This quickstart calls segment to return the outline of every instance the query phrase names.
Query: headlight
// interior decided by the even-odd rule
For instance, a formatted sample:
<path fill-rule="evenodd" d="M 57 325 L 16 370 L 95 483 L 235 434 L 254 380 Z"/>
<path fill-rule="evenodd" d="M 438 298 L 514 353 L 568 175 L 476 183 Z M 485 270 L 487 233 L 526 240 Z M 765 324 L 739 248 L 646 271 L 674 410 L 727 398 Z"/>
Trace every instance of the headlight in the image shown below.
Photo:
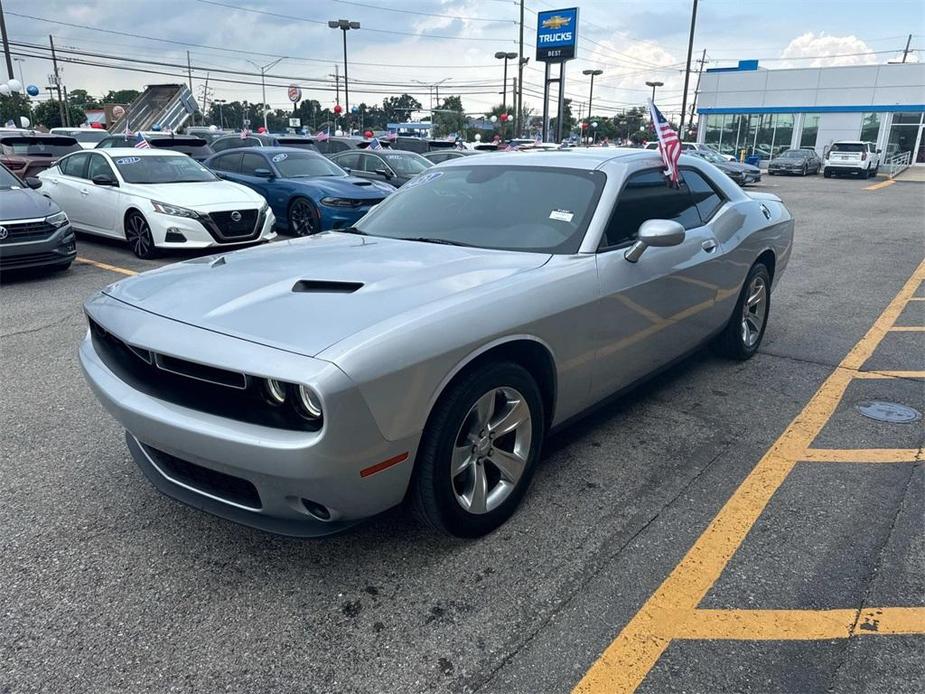
<path fill-rule="evenodd" d="M 265 383 L 265 394 L 268 401 L 274 405 L 281 405 L 286 401 L 287 391 L 286 385 L 273 379 L 268 379 Z"/>
<path fill-rule="evenodd" d="M 155 211 L 162 214 L 194 219 L 199 219 L 199 214 L 192 210 L 174 205 L 155 201 L 151 201 Z"/>
<path fill-rule="evenodd" d="M 357 201 L 348 199 L 329 197 L 325 197 L 320 201 L 323 205 L 337 207 L 355 207 L 358 205 Z"/>
<path fill-rule="evenodd" d="M 297 408 L 302 416 L 314 420 L 322 418 L 322 410 L 319 398 L 316 393 L 307 386 L 301 385 L 298 388 Z"/>
<path fill-rule="evenodd" d="M 45 221 L 50 224 L 56 228 L 61 228 L 69 223 L 68 217 L 64 211 L 46 217 Z"/>

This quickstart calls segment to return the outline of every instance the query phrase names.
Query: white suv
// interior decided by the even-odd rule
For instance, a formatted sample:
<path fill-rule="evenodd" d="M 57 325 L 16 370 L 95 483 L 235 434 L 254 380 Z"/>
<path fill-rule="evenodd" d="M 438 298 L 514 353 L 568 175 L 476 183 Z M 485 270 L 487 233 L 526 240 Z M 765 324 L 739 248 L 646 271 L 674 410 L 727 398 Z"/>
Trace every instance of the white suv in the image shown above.
<path fill-rule="evenodd" d="M 874 143 L 858 141 L 839 141 L 832 144 L 827 151 L 824 159 L 823 174 L 826 178 L 843 173 L 856 174 L 862 177 L 872 177 L 878 173 L 880 160 L 880 152 Z"/>

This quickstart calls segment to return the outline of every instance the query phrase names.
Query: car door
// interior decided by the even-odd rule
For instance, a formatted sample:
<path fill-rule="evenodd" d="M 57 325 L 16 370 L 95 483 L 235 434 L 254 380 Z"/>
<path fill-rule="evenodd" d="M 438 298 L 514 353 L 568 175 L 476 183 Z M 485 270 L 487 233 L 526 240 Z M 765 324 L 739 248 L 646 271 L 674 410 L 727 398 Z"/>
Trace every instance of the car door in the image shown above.
<path fill-rule="evenodd" d="M 57 165 L 58 173 L 43 175 L 43 181 L 48 181 L 47 192 L 51 197 L 66 213 L 74 226 L 82 228 L 83 224 L 78 217 L 78 207 L 81 197 L 79 191 L 83 183 L 89 161 L 90 151 L 73 154 L 59 161 Z"/>
<path fill-rule="evenodd" d="M 105 176 L 114 180 L 118 180 L 112 168 L 104 155 L 100 153 L 91 153 L 83 184 L 78 190 L 79 198 L 75 202 L 83 226 L 88 230 L 111 236 L 122 237 L 121 226 L 118 233 L 113 229 L 121 194 L 119 187 L 115 186 L 94 184 L 92 179 L 96 176 Z"/>
<path fill-rule="evenodd" d="M 267 159 L 261 154 L 254 152 L 245 152 L 242 156 L 240 167 L 240 173 L 234 174 L 235 178 L 228 178 L 245 185 L 259 193 L 269 201 L 272 191 L 273 185 L 270 178 L 264 177 L 258 177 L 255 172 L 259 169 L 273 172 L 271 166 Z"/>
<path fill-rule="evenodd" d="M 386 182 L 392 181 L 395 177 L 390 167 L 381 157 L 376 154 L 361 152 L 363 153 L 359 153 L 360 161 L 360 170 L 355 174 L 374 180 Z"/>
<path fill-rule="evenodd" d="M 221 178 L 238 182 L 241 166 L 242 153 L 232 151 L 212 158 L 209 163 L 209 167 Z"/>
<path fill-rule="evenodd" d="M 602 297 L 594 397 L 601 397 L 628 385 L 643 375 L 669 363 L 692 349 L 722 326 L 717 304 L 722 268 L 719 262 L 722 250 L 708 223 L 704 223 L 698 205 L 712 217 L 724 202 L 719 192 L 699 174 L 686 169 L 679 189 L 668 186 L 662 169 L 644 169 L 629 175 L 614 207 L 596 260 Z M 649 247 L 635 264 L 625 259 L 624 253 L 635 241 L 640 224 L 650 219 L 670 219 L 685 226 L 685 239 L 677 246 L 659 248 Z"/>

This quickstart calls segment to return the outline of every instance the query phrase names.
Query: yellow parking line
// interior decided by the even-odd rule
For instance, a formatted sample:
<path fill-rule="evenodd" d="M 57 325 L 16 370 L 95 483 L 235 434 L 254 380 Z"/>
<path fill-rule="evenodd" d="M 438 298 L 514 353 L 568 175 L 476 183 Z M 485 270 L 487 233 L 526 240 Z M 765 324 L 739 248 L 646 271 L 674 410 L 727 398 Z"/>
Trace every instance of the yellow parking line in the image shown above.
<path fill-rule="evenodd" d="M 878 379 L 899 378 L 909 379 L 918 378 L 925 378 L 925 371 L 906 371 L 893 370 L 889 371 L 860 371 L 856 372 L 855 377 L 859 379 L 870 379 L 874 380 Z"/>
<path fill-rule="evenodd" d="M 878 190 L 889 186 L 894 184 L 896 180 L 890 179 L 885 181 L 874 184 L 870 186 L 865 187 L 864 190 Z"/>
<path fill-rule="evenodd" d="M 87 264 L 102 269 L 130 276 L 138 275 L 138 272 L 90 259 L 77 256 L 76 261 L 83 264 Z"/>
<path fill-rule="evenodd" d="M 921 297 L 915 296 L 917 297 L 912 297 L 911 296 L 910 301 L 925 301 L 925 297 Z"/>
<path fill-rule="evenodd" d="M 635 691 L 678 632 L 678 614 L 693 611 L 716 581 L 772 497 L 835 411 L 854 375 L 871 356 L 925 276 L 924 260 L 868 331 L 851 350 L 736 490 L 680 562 L 616 637 L 575 687 L 574 693 L 597 694 Z"/>
<path fill-rule="evenodd" d="M 883 608 L 868 608 L 862 611 L 859 617 L 858 624 L 852 635 L 872 635 L 876 634 L 899 635 L 916 635 L 925 633 L 925 607 L 885 607 Z"/>
<path fill-rule="evenodd" d="M 808 449 L 801 457 L 801 461 L 816 462 L 872 463 L 914 463 L 922 460 L 923 449 Z"/>
<path fill-rule="evenodd" d="M 925 326 L 895 326 L 890 329 L 891 332 L 925 332 Z"/>

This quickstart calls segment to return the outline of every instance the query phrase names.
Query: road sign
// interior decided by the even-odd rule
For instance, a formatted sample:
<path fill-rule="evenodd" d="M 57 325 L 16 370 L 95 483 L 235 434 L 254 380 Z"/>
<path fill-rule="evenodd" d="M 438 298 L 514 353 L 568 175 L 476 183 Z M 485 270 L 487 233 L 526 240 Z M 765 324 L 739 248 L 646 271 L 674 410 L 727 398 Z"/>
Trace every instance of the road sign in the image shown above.
<path fill-rule="evenodd" d="M 291 102 L 296 103 L 301 100 L 302 96 L 302 91 L 300 87 L 295 84 L 291 84 L 288 88 L 288 97 Z"/>
<path fill-rule="evenodd" d="M 564 9 L 539 12 L 537 17 L 536 60 L 544 62 L 564 62 L 574 58 L 577 39 L 578 7 Z"/>
<path fill-rule="evenodd" d="M 293 128 L 297 128 L 301 127 L 301 119 L 299 118 L 293 118 L 295 117 L 287 119 L 289 120 L 289 127 Z"/>

